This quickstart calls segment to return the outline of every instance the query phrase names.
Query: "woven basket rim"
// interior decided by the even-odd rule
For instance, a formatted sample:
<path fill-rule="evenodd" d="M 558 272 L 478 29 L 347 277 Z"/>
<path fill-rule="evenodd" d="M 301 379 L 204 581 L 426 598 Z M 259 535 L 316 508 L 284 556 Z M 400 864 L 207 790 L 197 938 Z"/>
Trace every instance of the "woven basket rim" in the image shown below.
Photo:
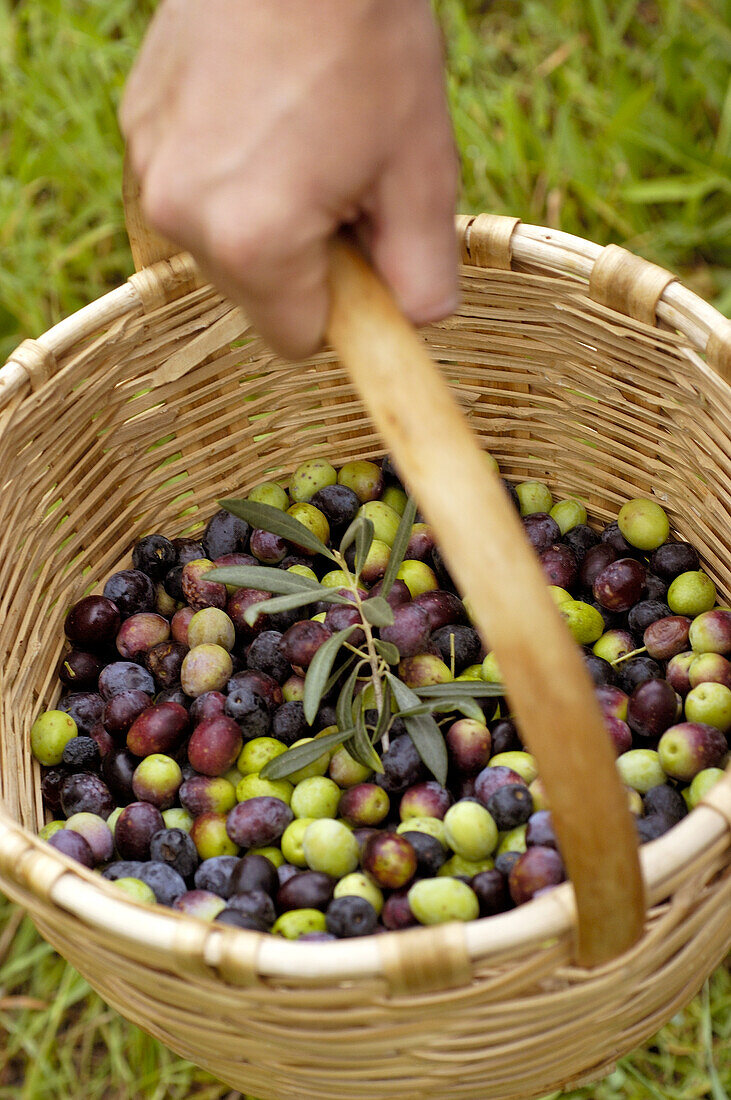
<path fill-rule="evenodd" d="M 242 944 L 241 958 L 254 973 L 272 978 L 341 980 L 384 977 L 384 957 L 379 936 L 351 941 L 304 945 L 238 929 L 204 926 L 188 917 L 159 907 L 152 909 L 138 905 L 100 877 L 88 872 L 18 825 L 0 807 L 0 867 L 31 891 L 42 893 L 84 923 L 131 942 L 178 953 L 196 943 L 205 962 L 214 969 L 225 954 L 229 960 L 237 955 L 236 944 Z M 0 409 L 13 397 L 46 381 L 57 360 L 80 341 L 100 332 L 114 322 L 134 318 L 193 289 L 207 288 L 189 256 L 182 254 L 170 261 L 163 260 L 133 276 L 124 284 L 69 316 L 33 341 L 25 341 L 51 367 L 39 379 L 16 348 L 0 371 Z M 731 764 L 707 800 L 669 833 L 641 848 L 640 857 L 649 908 L 667 896 L 685 865 L 700 853 L 728 842 L 731 823 Z M 569 882 L 516 910 L 460 925 L 465 949 L 472 962 L 571 935 L 576 919 L 573 890 Z M 529 267 L 532 274 L 573 278 L 579 288 L 590 282 L 595 263 L 607 250 L 582 238 L 542 227 L 519 224 L 513 219 L 503 219 L 513 224 L 506 241 L 508 259 Z M 721 349 L 731 347 L 730 322 L 705 301 L 668 275 L 668 281 L 655 301 L 657 318 L 685 336 L 694 350 L 682 349 L 711 374 L 718 372 L 693 353 L 707 354 L 710 340 L 721 333 Z M 470 257 L 470 241 L 478 215 L 457 217 L 468 268 L 493 267 Z M 441 933 L 436 928 L 425 927 L 408 930 L 416 949 Z M 180 281 L 181 265 L 189 279 Z"/>
<path fill-rule="evenodd" d="M 64 354 L 76 343 L 115 321 L 136 316 L 150 308 L 140 276 L 151 276 L 160 303 L 170 301 L 194 287 L 204 287 L 206 283 L 189 254 L 180 252 L 175 258 L 189 274 L 190 282 L 181 286 L 176 269 L 170 261 L 163 260 L 130 276 L 126 282 L 66 317 L 35 339 L 22 342 L 20 349 L 30 342 L 53 361 Z M 575 235 L 506 218 L 514 226 L 509 239 L 509 258 L 522 264 L 528 264 L 548 276 L 568 276 L 588 286 L 596 262 L 611 246 L 601 246 Z M 656 311 L 658 319 L 685 336 L 695 352 L 702 356 L 709 353 L 709 341 L 718 340 L 718 350 L 731 358 L 731 321 L 668 272 L 669 281 L 657 299 Z M 30 374 L 16 347 L 0 370 L 0 408 L 28 383 Z M 457 215 L 456 222 L 468 267 L 485 268 L 493 265 L 479 262 L 469 256 L 470 240 L 478 215 Z M 723 375 L 722 367 L 711 364 L 712 373 Z M 726 364 L 719 354 L 719 364 Z"/>

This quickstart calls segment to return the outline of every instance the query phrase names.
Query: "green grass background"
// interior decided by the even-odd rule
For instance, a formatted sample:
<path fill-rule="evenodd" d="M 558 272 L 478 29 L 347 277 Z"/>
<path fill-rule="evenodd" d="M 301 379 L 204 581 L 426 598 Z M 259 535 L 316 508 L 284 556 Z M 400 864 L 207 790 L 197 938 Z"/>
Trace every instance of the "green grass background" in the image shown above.
<path fill-rule="evenodd" d="M 731 306 L 731 1 L 720 0 L 435 0 L 447 41 L 449 91 L 463 166 L 462 210 L 508 213 L 587 237 L 602 244 L 614 241 L 681 274 L 686 283 L 729 315 Z M 120 204 L 121 142 L 115 117 L 121 89 L 154 4 L 147 0 L 0 0 L 0 363 L 14 347 L 123 281 L 132 271 Z M 222 1099 L 238 1096 L 122 1020 L 38 936 L 29 921 L 0 896 L 0 1100 Z M 731 977 L 720 968 L 693 1002 L 650 1042 L 622 1061 L 614 1073 L 591 1088 L 556 1094 L 552 1100 L 728 1100 L 731 1083 Z"/>

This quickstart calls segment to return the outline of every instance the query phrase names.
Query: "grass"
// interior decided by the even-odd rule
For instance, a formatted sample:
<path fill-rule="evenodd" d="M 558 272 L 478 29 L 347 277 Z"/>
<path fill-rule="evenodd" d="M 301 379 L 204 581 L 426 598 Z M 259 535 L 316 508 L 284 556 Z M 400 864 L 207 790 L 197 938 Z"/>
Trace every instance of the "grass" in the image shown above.
<path fill-rule="evenodd" d="M 600 244 L 617 242 L 657 263 L 683 273 L 687 281 L 724 311 L 731 309 L 731 6 L 727 0 L 619 0 L 610 4 L 604 0 L 527 0 L 519 5 L 509 0 L 440 0 L 439 7 L 449 43 L 449 87 L 458 141 L 462 151 L 465 208 L 503 212 L 590 238 Z"/>
<path fill-rule="evenodd" d="M 725 313 L 731 313 L 731 2 L 722 0 L 435 0 L 447 40 L 449 93 L 463 164 L 463 210 L 510 213 L 606 243 L 618 242 L 674 270 Z M 119 197 L 122 147 L 114 114 L 123 83 L 154 4 L 149 0 L 0 0 L 0 362 L 22 338 L 33 336 L 122 281 L 132 271 Z M 106 1007 L 85 981 L 41 940 L 27 919 L 0 897 L 0 1100 L 128 1100 L 234 1100 L 238 1095 L 174 1055 Z M 720 968 L 695 999 L 650 1042 L 621 1062 L 616 1072 L 591 1088 L 556 1094 L 550 1100 L 727 1100 L 731 1089 L 731 976 Z"/>
<path fill-rule="evenodd" d="M 116 1100 L 240 1100 L 240 1095 L 180 1058 L 109 1009 L 82 977 L 39 938 L 29 920 L 0 898 L 0 1100 Z M 731 1077 L 731 973 L 719 968 L 696 998 L 649 1043 L 623 1060 L 609 1077 L 589 1088 L 551 1094 L 552 1100 L 728 1100 Z"/>

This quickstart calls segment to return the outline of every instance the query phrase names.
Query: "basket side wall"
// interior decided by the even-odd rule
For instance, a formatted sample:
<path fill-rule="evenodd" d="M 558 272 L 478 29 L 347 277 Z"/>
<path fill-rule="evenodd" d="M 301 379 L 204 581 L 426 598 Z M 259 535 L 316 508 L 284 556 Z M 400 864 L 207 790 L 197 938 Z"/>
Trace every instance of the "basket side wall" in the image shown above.
<path fill-rule="evenodd" d="M 132 545 L 141 535 L 157 530 L 173 536 L 199 531 L 222 497 L 244 493 L 261 479 L 285 479 L 302 458 L 322 455 L 337 463 L 382 454 L 382 445 L 341 367 L 326 353 L 297 365 L 280 363 L 236 321 L 235 310 L 205 287 L 143 316 L 127 316 L 72 349 L 52 380 L 0 412 L 0 796 L 5 811 L 33 832 L 41 819 L 38 768 L 30 762 L 29 731 L 36 714 L 58 698 L 57 664 L 63 645 L 63 620 L 70 605 L 129 562 Z M 644 941 L 628 957 L 590 974 L 572 969 L 567 939 L 545 945 L 528 956 L 475 965 L 472 984 L 425 996 L 392 997 L 381 980 L 347 983 L 259 981 L 245 988 L 225 986 L 214 970 L 188 971 L 191 939 L 183 926 L 170 957 L 119 942 L 14 884 L 13 897 L 29 907 L 44 935 L 123 1013 L 235 1087 L 277 1100 L 341 1096 L 358 1088 L 361 1097 L 503 1100 L 544 1094 L 570 1080 L 606 1073 L 615 1059 L 657 1030 L 724 954 L 731 877 L 719 875 L 726 842 L 702 856 L 669 901 L 651 912 Z M 463 302 L 455 318 L 423 332 L 472 425 L 510 480 L 545 479 L 557 497 L 579 495 L 596 521 L 613 518 L 624 499 L 653 494 L 668 508 L 676 534 L 695 543 L 725 598 L 731 594 L 731 396 L 682 337 L 621 318 L 586 298 L 583 284 L 570 278 L 464 268 Z"/>
<path fill-rule="evenodd" d="M 300 364 L 282 364 L 248 333 L 198 357 L 181 377 L 170 380 L 169 364 L 203 332 L 225 319 L 231 308 L 207 288 L 140 318 L 124 320 L 67 356 L 57 375 L 37 392 L 5 412 L 0 443 L 3 490 L 0 500 L 0 667 L 3 680 L 0 793 L 11 814 L 33 829 L 38 821 L 37 779 L 27 749 L 33 717 L 57 695 L 55 670 L 62 648 L 62 623 L 69 606 L 84 593 L 98 588 L 115 568 L 127 566 L 133 541 L 151 530 L 176 535 L 198 531 L 222 497 L 243 493 L 263 478 L 285 478 L 303 457 L 327 456 L 337 463 L 382 454 L 383 447 L 342 368 L 326 353 Z M 677 534 L 694 542 L 725 596 L 731 591 L 731 401 L 728 390 L 677 335 L 618 318 L 585 297 L 581 285 L 563 278 L 464 268 L 462 305 L 455 317 L 424 332 L 473 427 L 511 481 L 540 477 L 556 494 L 582 497 L 595 520 L 610 520 L 627 497 L 653 494 L 667 507 Z"/>

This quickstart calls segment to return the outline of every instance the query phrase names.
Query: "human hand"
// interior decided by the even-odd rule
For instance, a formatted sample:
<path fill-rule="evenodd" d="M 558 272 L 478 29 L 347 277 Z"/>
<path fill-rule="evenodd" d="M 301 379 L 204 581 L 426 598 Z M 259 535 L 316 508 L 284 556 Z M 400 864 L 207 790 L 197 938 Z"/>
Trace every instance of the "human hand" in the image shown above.
<path fill-rule="evenodd" d="M 457 252 L 453 219 L 458 175 L 457 160 L 445 98 L 440 36 L 426 0 L 207 0 L 164 0 L 154 19 L 130 77 L 119 116 L 141 184 L 143 213 L 153 228 L 191 252 L 212 281 L 244 308 L 256 328 L 278 352 L 293 358 L 312 353 L 322 341 L 328 315 L 328 241 L 342 224 L 355 224 L 376 268 L 393 290 L 404 312 L 417 324 L 438 319 L 453 311 L 457 301 Z"/>

